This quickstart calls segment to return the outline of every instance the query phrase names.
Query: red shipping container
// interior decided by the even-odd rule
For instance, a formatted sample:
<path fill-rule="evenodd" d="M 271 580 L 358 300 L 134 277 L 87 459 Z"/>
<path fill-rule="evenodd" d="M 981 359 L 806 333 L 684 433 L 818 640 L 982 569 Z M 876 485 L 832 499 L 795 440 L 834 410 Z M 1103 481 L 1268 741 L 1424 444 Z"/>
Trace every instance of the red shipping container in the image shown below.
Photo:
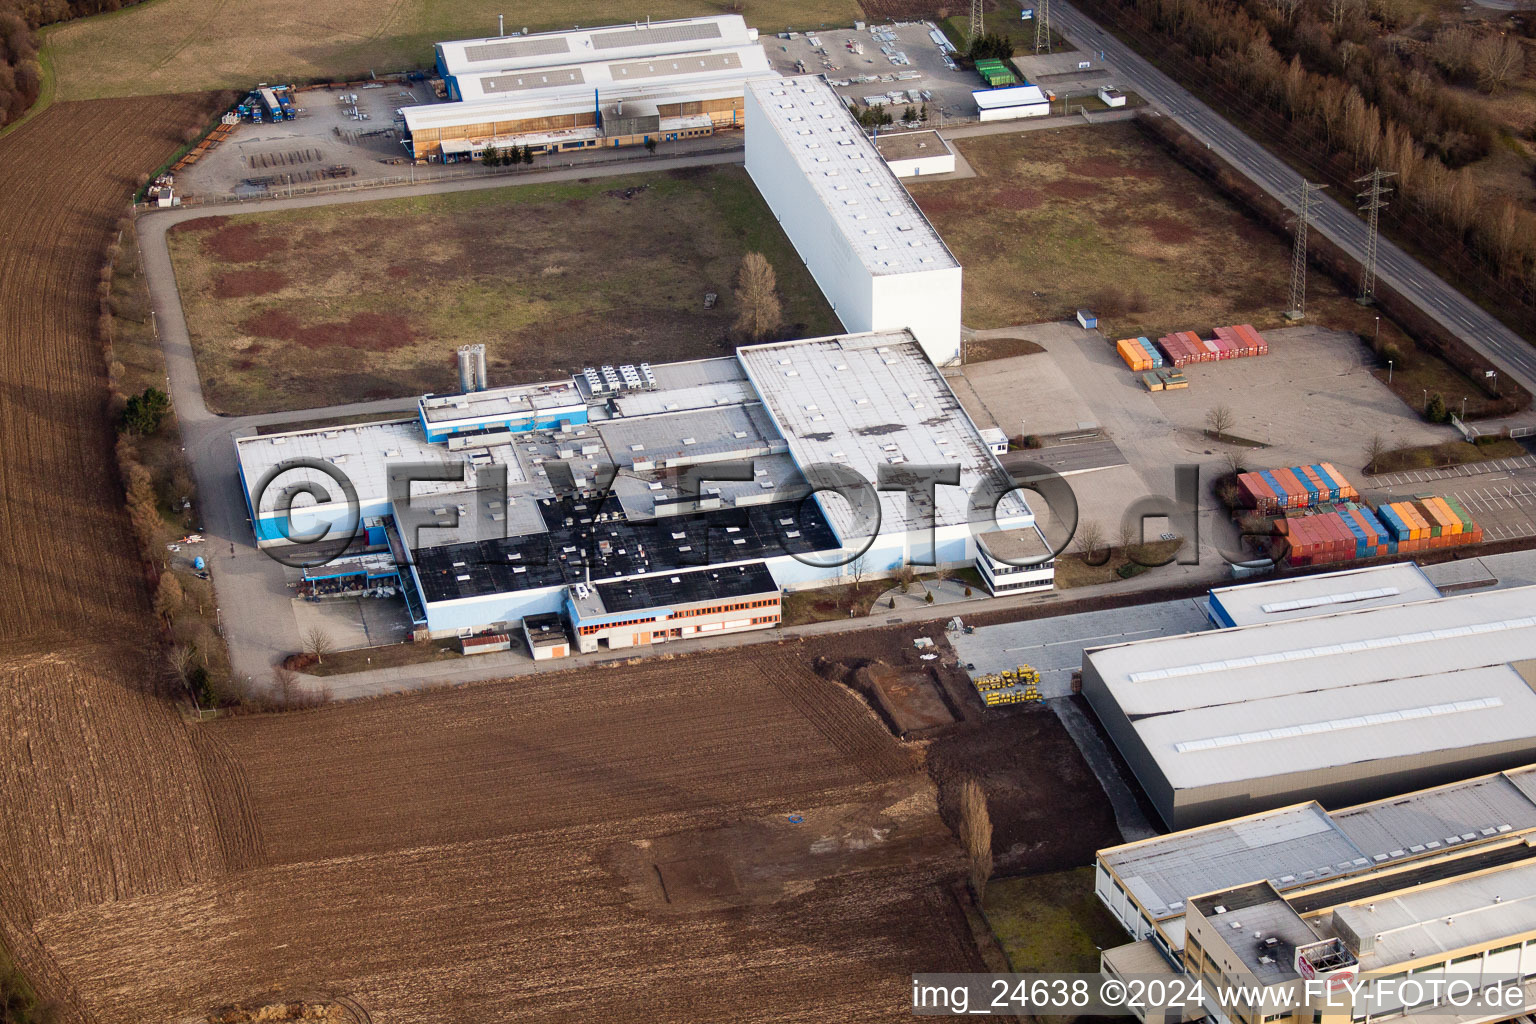
<path fill-rule="evenodd" d="M 1268 347 L 1266 339 L 1249 324 L 1237 325 L 1237 331 L 1247 337 L 1253 345 L 1256 355 L 1264 355 L 1268 353 Z"/>

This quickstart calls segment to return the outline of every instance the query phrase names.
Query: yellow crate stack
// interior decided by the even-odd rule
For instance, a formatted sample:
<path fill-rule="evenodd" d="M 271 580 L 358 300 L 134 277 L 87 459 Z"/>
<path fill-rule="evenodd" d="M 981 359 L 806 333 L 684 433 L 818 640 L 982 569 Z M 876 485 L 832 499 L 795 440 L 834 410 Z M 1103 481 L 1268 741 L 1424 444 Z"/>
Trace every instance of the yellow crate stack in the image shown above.
<path fill-rule="evenodd" d="M 1027 665 L 1021 665 L 1014 669 L 977 677 L 973 684 L 987 707 L 993 707 L 1024 703 L 1037 703 L 1042 701 L 1039 686 L 1040 679 L 1038 671 Z"/>

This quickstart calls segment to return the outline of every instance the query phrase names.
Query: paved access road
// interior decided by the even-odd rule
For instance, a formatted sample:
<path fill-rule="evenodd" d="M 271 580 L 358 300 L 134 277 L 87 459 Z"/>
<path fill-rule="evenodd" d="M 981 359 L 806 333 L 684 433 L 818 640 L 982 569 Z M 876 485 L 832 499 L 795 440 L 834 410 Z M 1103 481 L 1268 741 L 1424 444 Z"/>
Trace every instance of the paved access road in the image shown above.
<path fill-rule="evenodd" d="M 1281 160 L 1197 99 L 1181 86 L 1063 0 L 1052 5 L 1053 27 L 1084 51 L 1103 52 L 1105 58 L 1126 80 L 1116 84 L 1134 89 L 1290 209 L 1296 208 L 1289 194 L 1299 188 L 1302 178 Z M 1536 394 L 1536 349 L 1383 236 L 1378 249 L 1378 278 L 1412 299 L 1423 310 L 1529 390 Z M 1311 226 L 1356 258 L 1364 258 L 1366 225 L 1353 211 L 1325 192 L 1315 209 Z"/>

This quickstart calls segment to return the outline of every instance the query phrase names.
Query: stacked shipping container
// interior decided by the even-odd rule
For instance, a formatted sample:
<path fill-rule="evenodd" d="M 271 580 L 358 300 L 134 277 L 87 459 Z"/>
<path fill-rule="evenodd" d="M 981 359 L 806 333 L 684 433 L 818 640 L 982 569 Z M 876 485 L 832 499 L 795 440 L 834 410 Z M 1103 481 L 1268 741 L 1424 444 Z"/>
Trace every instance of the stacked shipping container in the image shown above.
<path fill-rule="evenodd" d="M 1414 551 L 1481 543 L 1483 538 L 1482 530 L 1455 498 L 1426 497 L 1412 501 L 1400 501 L 1381 506 L 1378 510 L 1379 517 L 1398 544 L 1401 551 Z"/>
<path fill-rule="evenodd" d="M 1358 500 L 1358 493 L 1331 463 L 1325 463 L 1274 470 L 1264 470 L 1239 474 L 1237 478 L 1240 499 L 1244 507 L 1252 508 L 1263 514 L 1274 514 L 1283 510 L 1305 508 L 1327 502 Z"/>
<path fill-rule="evenodd" d="M 1158 344 L 1172 365 L 1182 367 L 1193 362 L 1206 362 L 1268 354 L 1267 342 L 1250 324 L 1217 328 L 1214 339 L 1202 339 L 1193 332 L 1177 332 L 1160 338 Z"/>
<path fill-rule="evenodd" d="M 1162 354 L 1152 344 L 1148 338 L 1122 339 L 1116 343 L 1117 355 L 1134 371 L 1139 372 L 1161 368 L 1165 365 Z"/>
<path fill-rule="evenodd" d="M 1276 530 L 1280 537 L 1280 553 L 1294 566 L 1316 565 L 1376 557 L 1396 553 L 1400 546 L 1392 540 L 1386 527 L 1366 508 L 1347 502 L 1336 510 L 1276 520 Z"/>

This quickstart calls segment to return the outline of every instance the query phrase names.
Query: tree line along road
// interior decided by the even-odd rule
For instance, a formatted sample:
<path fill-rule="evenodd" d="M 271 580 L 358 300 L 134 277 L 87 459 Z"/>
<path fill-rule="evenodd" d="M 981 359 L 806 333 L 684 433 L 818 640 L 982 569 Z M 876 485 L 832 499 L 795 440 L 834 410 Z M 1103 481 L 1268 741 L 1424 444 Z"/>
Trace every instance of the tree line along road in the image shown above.
<path fill-rule="evenodd" d="M 1298 190 L 1303 178 L 1286 164 L 1064 0 L 1052 4 L 1053 27 L 1081 49 L 1104 55 L 1104 60 L 1116 68 L 1138 92 L 1289 209 L 1297 209 L 1292 193 Z M 1383 236 L 1378 245 L 1377 277 L 1413 301 L 1418 307 L 1532 393 L 1536 393 L 1536 350 L 1525 340 Z M 1365 222 L 1325 192 L 1314 206 L 1310 225 L 1358 260 L 1363 260 L 1367 234 Z"/>

